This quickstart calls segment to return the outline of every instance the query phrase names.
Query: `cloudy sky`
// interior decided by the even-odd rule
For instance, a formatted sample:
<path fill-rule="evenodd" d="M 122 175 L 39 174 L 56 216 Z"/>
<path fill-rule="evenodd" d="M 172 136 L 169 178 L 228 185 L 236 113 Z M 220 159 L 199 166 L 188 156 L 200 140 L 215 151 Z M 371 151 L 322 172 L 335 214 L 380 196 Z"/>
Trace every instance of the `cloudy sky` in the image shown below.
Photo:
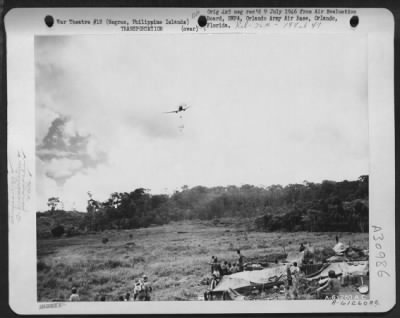
<path fill-rule="evenodd" d="M 89 190 L 100 200 L 105 200 L 114 191 L 131 191 L 138 187 L 148 188 L 153 193 L 170 193 L 184 185 L 193 186 L 239 185 L 247 183 L 256 185 L 285 184 L 307 181 L 356 179 L 360 175 L 368 173 L 368 135 L 366 38 L 354 35 L 272 35 L 252 35 L 189 35 L 83 36 L 37 37 L 35 41 L 36 91 L 37 203 L 39 210 L 46 209 L 47 197 L 60 196 L 66 208 L 85 210 Z M 183 102 L 191 107 L 182 116 L 163 113 L 175 109 Z"/>

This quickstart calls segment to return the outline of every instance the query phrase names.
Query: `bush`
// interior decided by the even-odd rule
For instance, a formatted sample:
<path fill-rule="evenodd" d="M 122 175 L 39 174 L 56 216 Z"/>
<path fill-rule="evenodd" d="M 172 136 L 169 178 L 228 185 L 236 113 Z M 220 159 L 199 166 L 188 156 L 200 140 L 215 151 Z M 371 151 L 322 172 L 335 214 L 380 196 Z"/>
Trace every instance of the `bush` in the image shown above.
<path fill-rule="evenodd" d="M 104 263 L 104 267 L 110 269 L 114 269 L 118 267 L 123 267 L 124 265 L 125 264 L 118 260 L 109 260 L 105 262 Z"/>
<path fill-rule="evenodd" d="M 38 261 L 37 264 L 37 270 L 38 272 L 43 271 L 48 271 L 51 267 L 44 262 L 42 261 Z"/>
<path fill-rule="evenodd" d="M 110 280 L 110 278 L 109 277 L 101 276 L 95 276 L 97 277 L 93 277 L 90 282 L 93 285 L 102 285 L 107 284 Z"/>
<path fill-rule="evenodd" d="M 70 237 L 79 235 L 80 233 L 77 229 L 73 227 L 70 227 L 66 229 L 65 233 L 67 237 Z"/>
<path fill-rule="evenodd" d="M 45 288 L 53 289 L 56 289 L 58 285 L 57 280 L 53 277 L 49 277 L 46 279 L 45 277 L 44 281 L 43 286 Z"/>
<path fill-rule="evenodd" d="M 51 231 L 42 231 L 38 230 L 37 233 L 37 237 L 38 239 L 42 239 L 51 238 L 52 236 L 52 235 Z"/>
<path fill-rule="evenodd" d="M 145 262 L 145 258 L 142 256 L 136 256 L 132 258 L 133 263 L 142 263 L 140 262 L 144 263 Z"/>
<path fill-rule="evenodd" d="M 61 225 L 54 227 L 51 231 L 52 235 L 55 237 L 61 237 L 64 233 L 65 231 L 63 226 Z"/>
<path fill-rule="evenodd" d="M 105 244 L 110 240 L 107 238 L 102 238 L 102 243 Z"/>

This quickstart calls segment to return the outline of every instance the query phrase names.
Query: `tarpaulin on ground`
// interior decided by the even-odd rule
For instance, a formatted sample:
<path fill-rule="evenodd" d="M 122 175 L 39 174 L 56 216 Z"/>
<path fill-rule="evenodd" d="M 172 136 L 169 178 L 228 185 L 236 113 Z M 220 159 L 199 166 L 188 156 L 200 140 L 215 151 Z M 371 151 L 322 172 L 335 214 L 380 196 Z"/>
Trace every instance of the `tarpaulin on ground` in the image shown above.
<path fill-rule="evenodd" d="M 253 285 L 260 284 L 264 284 L 273 283 L 282 276 L 286 274 L 286 265 L 279 265 L 275 267 L 266 268 L 262 270 L 254 271 L 246 271 L 223 276 L 219 284 L 214 288 L 213 292 L 221 291 L 225 291 L 229 289 L 233 289 L 233 290 Z"/>
<path fill-rule="evenodd" d="M 227 292 L 226 292 L 230 300 L 232 300 L 239 301 L 244 300 L 244 296 L 243 296 L 234 290 L 232 289 L 228 289 Z"/>
<path fill-rule="evenodd" d="M 229 289 L 233 289 L 233 290 L 237 289 L 251 285 L 251 283 L 247 280 L 239 278 L 231 277 L 236 274 L 231 274 L 233 275 L 227 275 L 223 276 L 223 277 L 219 283 L 213 290 L 214 291 L 225 291 Z"/>
<path fill-rule="evenodd" d="M 308 277 L 307 278 L 311 280 L 317 279 L 324 278 L 328 277 L 329 270 L 333 270 L 337 276 L 342 274 L 347 275 L 359 276 L 368 274 L 369 270 L 369 265 L 368 261 L 361 261 L 359 262 L 342 262 L 332 263 L 327 266 L 321 271 L 315 274 Z"/>

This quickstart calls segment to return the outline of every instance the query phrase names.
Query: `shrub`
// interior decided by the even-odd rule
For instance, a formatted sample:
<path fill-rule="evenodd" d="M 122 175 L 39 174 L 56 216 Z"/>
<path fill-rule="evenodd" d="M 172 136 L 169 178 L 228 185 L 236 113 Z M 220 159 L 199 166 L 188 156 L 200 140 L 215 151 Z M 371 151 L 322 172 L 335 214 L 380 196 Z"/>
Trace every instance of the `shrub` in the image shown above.
<path fill-rule="evenodd" d="M 38 239 L 42 239 L 51 238 L 52 236 L 52 235 L 51 231 L 42 231 L 38 230 L 37 233 L 37 237 Z"/>
<path fill-rule="evenodd" d="M 174 272 L 174 270 L 172 269 L 164 268 L 160 268 L 155 271 L 158 275 L 160 277 L 170 277 Z"/>
<path fill-rule="evenodd" d="M 121 261 L 117 260 L 109 260 L 104 263 L 105 268 L 109 268 L 113 269 L 118 267 L 122 267 L 124 265 Z"/>
<path fill-rule="evenodd" d="M 240 248 L 240 250 L 247 250 L 252 249 L 252 245 L 241 245 Z"/>
<path fill-rule="evenodd" d="M 74 227 L 70 227 L 66 229 L 65 233 L 67 237 L 70 237 L 79 235 L 81 233 Z"/>
<path fill-rule="evenodd" d="M 90 282 L 93 285 L 103 285 L 109 282 L 110 280 L 110 278 L 109 277 L 101 276 L 95 276 L 97 277 L 93 277 Z"/>
<path fill-rule="evenodd" d="M 133 257 L 132 261 L 135 263 L 145 262 L 145 258 L 142 256 L 136 256 L 134 257 Z"/>
<path fill-rule="evenodd" d="M 102 243 L 105 244 L 110 240 L 107 238 L 102 238 Z"/>
<path fill-rule="evenodd" d="M 49 278 L 44 280 L 44 282 L 43 287 L 46 288 L 52 289 L 56 289 L 58 284 L 57 285 L 57 280 L 53 277 L 49 277 Z"/>
<path fill-rule="evenodd" d="M 43 271 L 48 271 L 51 267 L 44 262 L 42 261 L 38 261 L 37 264 L 37 270 L 38 272 Z"/>
<path fill-rule="evenodd" d="M 54 227 L 51 231 L 52 235 L 55 237 L 61 237 L 64 233 L 65 231 L 63 226 L 61 225 Z"/>

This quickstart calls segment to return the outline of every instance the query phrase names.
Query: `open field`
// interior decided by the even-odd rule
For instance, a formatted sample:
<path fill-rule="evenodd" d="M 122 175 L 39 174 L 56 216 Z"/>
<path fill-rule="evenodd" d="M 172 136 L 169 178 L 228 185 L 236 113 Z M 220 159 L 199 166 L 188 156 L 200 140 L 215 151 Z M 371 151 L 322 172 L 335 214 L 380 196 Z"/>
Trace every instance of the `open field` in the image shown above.
<path fill-rule="evenodd" d="M 148 276 L 153 287 L 152 300 L 196 300 L 207 288 L 199 282 L 204 278 L 210 276 L 210 268 L 208 264 L 212 255 L 218 256 L 219 260 L 236 261 L 236 249 L 240 248 L 244 257 L 255 257 L 283 251 L 284 245 L 286 252 L 297 251 L 301 242 L 311 242 L 316 248 L 331 247 L 335 244 L 335 235 L 339 234 L 342 241 L 368 249 L 368 233 L 311 233 L 305 232 L 281 233 L 247 232 L 243 225 L 226 222 L 215 225 L 211 222 L 192 221 L 188 222 L 171 223 L 167 225 L 133 230 L 116 230 L 95 234 L 67 238 L 38 240 L 37 248 L 38 260 L 38 301 L 65 300 L 69 297 L 72 285 L 77 287 L 82 301 L 97 301 L 100 294 L 107 295 L 107 300 L 117 300 L 118 296 L 129 292 L 133 294 L 134 282 L 144 274 Z M 108 238 L 108 243 L 102 243 L 102 238 Z"/>

